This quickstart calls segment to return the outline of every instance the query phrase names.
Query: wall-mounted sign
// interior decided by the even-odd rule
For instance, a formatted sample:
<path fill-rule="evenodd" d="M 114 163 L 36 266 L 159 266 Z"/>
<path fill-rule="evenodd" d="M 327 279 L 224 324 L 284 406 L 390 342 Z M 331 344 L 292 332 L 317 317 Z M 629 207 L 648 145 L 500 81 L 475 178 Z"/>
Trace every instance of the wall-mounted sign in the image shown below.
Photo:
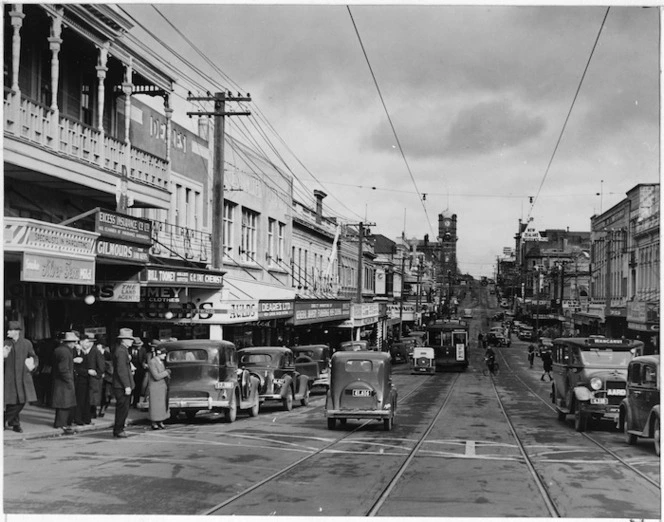
<path fill-rule="evenodd" d="M 26 252 L 23 256 L 23 261 L 21 275 L 21 281 L 61 283 L 82 284 L 93 284 L 95 280 L 95 263 L 94 258 L 90 259 L 82 259 L 36 254 Z"/>
<path fill-rule="evenodd" d="M 151 231 L 152 225 L 151 221 L 145 219 L 137 218 L 123 214 L 100 209 L 95 216 L 95 230 L 103 237 L 119 239 L 129 242 L 150 245 L 152 244 Z"/>
<path fill-rule="evenodd" d="M 53 224 L 25 218 L 4 217 L 4 251 L 14 251 L 22 252 L 28 250 L 37 253 L 59 253 L 69 255 L 84 255 L 93 256 L 95 241 L 99 234 L 96 233 L 60 225 Z"/>
<path fill-rule="evenodd" d="M 350 318 L 350 301 L 334 300 L 317 300 L 313 301 L 294 301 L 294 315 L 292 321 L 292 325 L 310 324 L 331 321 L 340 321 Z"/>
<path fill-rule="evenodd" d="M 207 270 L 177 269 L 153 267 L 146 267 L 139 273 L 139 279 L 142 283 L 159 285 L 162 286 L 176 284 L 209 288 L 221 288 L 223 281 L 223 274 L 220 272 L 214 272 Z"/>
<path fill-rule="evenodd" d="M 105 258 L 120 259 L 140 263 L 147 263 L 149 259 L 149 248 L 146 246 L 133 245 L 106 239 L 100 239 L 97 240 L 96 249 L 97 256 Z"/>
<path fill-rule="evenodd" d="M 293 316 L 294 310 L 294 305 L 293 301 L 269 300 L 261 300 L 258 304 L 258 320 L 264 320 L 280 318 L 288 318 Z"/>

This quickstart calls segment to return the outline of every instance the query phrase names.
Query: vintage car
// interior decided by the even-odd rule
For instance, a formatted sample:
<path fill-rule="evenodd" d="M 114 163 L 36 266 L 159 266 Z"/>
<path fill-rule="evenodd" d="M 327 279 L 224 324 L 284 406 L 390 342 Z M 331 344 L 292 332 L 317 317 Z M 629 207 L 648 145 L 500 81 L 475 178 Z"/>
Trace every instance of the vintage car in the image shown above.
<path fill-rule="evenodd" d="M 414 347 L 411 365 L 411 373 L 429 373 L 433 374 L 436 370 L 434 349 L 431 347 Z"/>
<path fill-rule="evenodd" d="M 409 362 L 409 360 L 415 345 L 415 340 L 403 337 L 399 340 L 395 341 L 392 345 L 390 349 L 390 353 L 394 364 L 398 363 L 402 363 Z"/>
<path fill-rule="evenodd" d="M 518 328 L 517 335 L 518 339 L 525 341 L 529 341 L 534 340 L 534 331 L 533 327 L 525 324 L 520 324 Z"/>
<path fill-rule="evenodd" d="M 343 426 L 348 419 L 372 419 L 383 421 L 385 430 L 389 431 L 393 427 L 397 404 L 397 391 L 392 382 L 390 355 L 383 352 L 364 351 L 360 352 L 336 352 L 331 358 L 331 368 L 330 387 L 327 394 L 325 412 L 329 429 L 334 429 L 338 419 Z"/>
<path fill-rule="evenodd" d="M 372 349 L 368 341 L 345 341 L 340 343 L 339 351 L 363 351 Z"/>
<path fill-rule="evenodd" d="M 631 445 L 636 444 L 638 437 L 654 439 L 655 454 L 660 455 L 660 420 L 659 355 L 645 355 L 633 358 L 629 363 L 627 373 L 627 379 L 626 396 L 621 403 L 618 427 L 624 432 L 626 442 Z"/>
<path fill-rule="evenodd" d="M 626 395 L 626 381 L 628 364 L 632 357 L 632 350 L 643 345 L 641 341 L 625 339 L 597 338 L 558 338 L 553 341 L 552 357 L 553 377 L 551 396 L 560 421 L 565 420 L 568 414 L 574 415 L 574 427 L 578 432 L 586 431 L 589 419 L 607 419 L 618 425 L 621 402 Z"/>
<path fill-rule="evenodd" d="M 310 387 L 312 391 L 317 389 L 324 388 L 326 392 L 329 387 L 329 369 L 331 353 L 330 347 L 323 344 L 317 345 L 309 345 L 295 346 L 291 347 L 295 357 L 295 362 L 301 374 L 308 375 L 311 383 Z M 315 363 L 307 365 L 304 363 Z"/>
<path fill-rule="evenodd" d="M 551 351 L 553 347 L 553 340 L 548 337 L 540 337 L 537 348 L 536 353 L 536 357 L 540 357 L 542 352 L 547 351 Z"/>
<path fill-rule="evenodd" d="M 169 383 L 169 406 L 172 418 L 176 418 L 183 411 L 189 420 L 193 420 L 198 411 L 216 412 L 223 412 L 226 422 L 234 422 L 238 410 L 247 410 L 250 416 L 254 417 L 258 415 L 260 406 L 259 393 L 259 378 L 248 371 L 239 370 L 235 345 L 227 341 L 209 340 L 183 340 L 160 343 L 159 348 L 166 351 L 165 367 L 171 371 Z M 147 409 L 149 398 L 138 406 Z"/>
<path fill-rule="evenodd" d="M 508 338 L 505 337 L 503 328 L 499 326 L 495 327 L 492 327 L 487 334 L 486 338 L 489 345 L 499 347 L 505 346 L 508 347 L 512 344 L 511 343 Z"/>
<path fill-rule="evenodd" d="M 258 375 L 260 379 L 259 391 L 261 403 L 268 401 L 280 401 L 286 411 L 292 410 L 294 401 L 300 401 L 303 406 L 308 405 L 310 390 L 310 378 L 305 374 L 299 372 L 293 351 L 289 348 L 283 347 L 266 346 L 260 347 L 243 348 L 237 351 L 240 367 Z M 302 365 L 310 365 L 312 362 L 306 362 Z"/>

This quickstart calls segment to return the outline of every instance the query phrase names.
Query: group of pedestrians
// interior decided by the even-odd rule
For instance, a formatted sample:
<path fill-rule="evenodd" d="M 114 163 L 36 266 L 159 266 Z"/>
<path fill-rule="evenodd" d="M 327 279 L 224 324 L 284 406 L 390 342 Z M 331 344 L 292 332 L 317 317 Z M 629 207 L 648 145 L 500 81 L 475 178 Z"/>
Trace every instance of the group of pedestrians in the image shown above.
<path fill-rule="evenodd" d="M 551 375 L 553 367 L 552 355 L 550 350 L 546 349 L 545 350 L 541 350 L 539 356 L 541 357 L 543 369 L 543 373 L 540 380 L 544 381 L 547 376 L 550 382 L 554 379 Z M 528 348 L 528 355 L 529 367 L 532 369 L 534 365 L 534 360 L 536 353 L 535 346 L 531 343 Z"/>
<path fill-rule="evenodd" d="M 100 339 L 89 333 L 81 334 L 75 331 L 64 332 L 59 344 L 53 352 L 52 371 L 52 405 L 55 409 L 54 429 L 63 429 L 63 434 L 72 434 L 76 432 L 74 425 L 91 425 L 94 418 L 103 417 L 112 398 L 116 401 L 113 437 L 126 438 L 125 426 L 131 404 L 137 406 L 141 397 L 149 395 L 149 416 L 153 429 L 165 429 L 163 422 L 169 417 L 168 404 L 168 383 L 171 373 L 164 366 L 165 352 L 158 347 L 158 343 L 150 343 L 150 351 L 145 350 L 141 339 L 134 336 L 131 328 L 121 328 L 114 349 L 110 350 Z M 39 360 L 31 342 L 20 335 L 22 329 L 19 321 L 9 321 L 4 346 L 4 398 L 5 412 L 4 427 L 20 433 L 23 429 L 20 424 L 20 413 L 25 405 L 37 400 L 32 374 L 39 365 Z"/>

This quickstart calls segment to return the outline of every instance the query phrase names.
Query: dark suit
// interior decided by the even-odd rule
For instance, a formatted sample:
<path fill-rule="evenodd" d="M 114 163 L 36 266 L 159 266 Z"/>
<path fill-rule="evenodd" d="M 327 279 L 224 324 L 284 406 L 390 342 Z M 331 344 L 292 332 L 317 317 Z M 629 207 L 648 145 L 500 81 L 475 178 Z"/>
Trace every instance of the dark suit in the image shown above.
<path fill-rule="evenodd" d="M 20 426 L 20 420 L 19 415 L 26 402 L 35 402 L 37 398 L 31 373 L 25 364 L 26 359 L 32 357 L 35 364 L 35 370 L 38 365 L 38 359 L 30 341 L 23 338 L 16 340 L 9 338 L 5 340 L 5 346 L 12 346 L 9 354 L 4 360 L 4 389 L 5 423 L 9 426 Z"/>
<path fill-rule="evenodd" d="M 147 354 L 146 349 L 142 346 L 138 347 L 132 347 L 128 350 L 130 355 L 131 361 L 135 368 L 134 377 L 135 387 L 132 393 L 132 398 L 131 403 L 134 407 L 138 404 L 142 389 L 142 384 L 146 375 L 147 368 Z"/>
<path fill-rule="evenodd" d="M 97 408 L 96 407 L 101 405 L 102 399 L 102 390 L 103 376 L 105 369 L 105 362 L 104 355 L 99 350 L 97 346 L 94 346 L 88 354 L 88 365 L 89 369 L 96 370 L 97 376 L 89 375 L 89 399 L 92 412 Z"/>
<path fill-rule="evenodd" d="M 83 361 L 79 363 L 74 362 L 74 376 L 76 403 L 74 422 L 79 425 L 87 424 L 91 424 L 91 418 L 89 397 L 90 377 L 88 373 L 89 365 L 89 354 L 85 354 L 82 349 L 76 348 L 73 353 L 74 359 L 80 357 Z"/>
<path fill-rule="evenodd" d="M 73 419 L 76 400 L 74 382 L 74 374 L 73 351 L 67 344 L 61 344 L 54 350 L 53 383 L 52 405 L 56 410 L 56 414 L 54 424 L 55 428 L 67 426 L 71 426 Z"/>
<path fill-rule="evenodd" d="M 124 425 L 129 412 L 130 402 L 130 395 L 125 395 L 125 388 L 134 388 L 134 382 L 131 370 L 131 366 L 130 357 L 127 349 L 123 344 L 120 340 L 112 353 L 113 367 L 113 393 L 116 400 L 116 405 L 115 420 L 112 434 L 116 435 L 124 431 Z"/>

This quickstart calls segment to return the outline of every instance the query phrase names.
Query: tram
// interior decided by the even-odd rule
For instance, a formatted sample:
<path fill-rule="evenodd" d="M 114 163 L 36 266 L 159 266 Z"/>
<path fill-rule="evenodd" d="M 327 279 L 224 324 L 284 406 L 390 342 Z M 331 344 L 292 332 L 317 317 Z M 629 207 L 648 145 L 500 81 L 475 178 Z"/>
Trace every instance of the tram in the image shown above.
<path fill-rule="evenodd" d="M 454 368 L 463 371 L 468 367 L 469 361 L 468 355 L 469 341 L 469 322 L 461 319 L 450 319 L 446 320 L 438 320 L 426 326 L 426 346 L 434 348 L 436 370 L 440 371 L 446 368 Z"/>

